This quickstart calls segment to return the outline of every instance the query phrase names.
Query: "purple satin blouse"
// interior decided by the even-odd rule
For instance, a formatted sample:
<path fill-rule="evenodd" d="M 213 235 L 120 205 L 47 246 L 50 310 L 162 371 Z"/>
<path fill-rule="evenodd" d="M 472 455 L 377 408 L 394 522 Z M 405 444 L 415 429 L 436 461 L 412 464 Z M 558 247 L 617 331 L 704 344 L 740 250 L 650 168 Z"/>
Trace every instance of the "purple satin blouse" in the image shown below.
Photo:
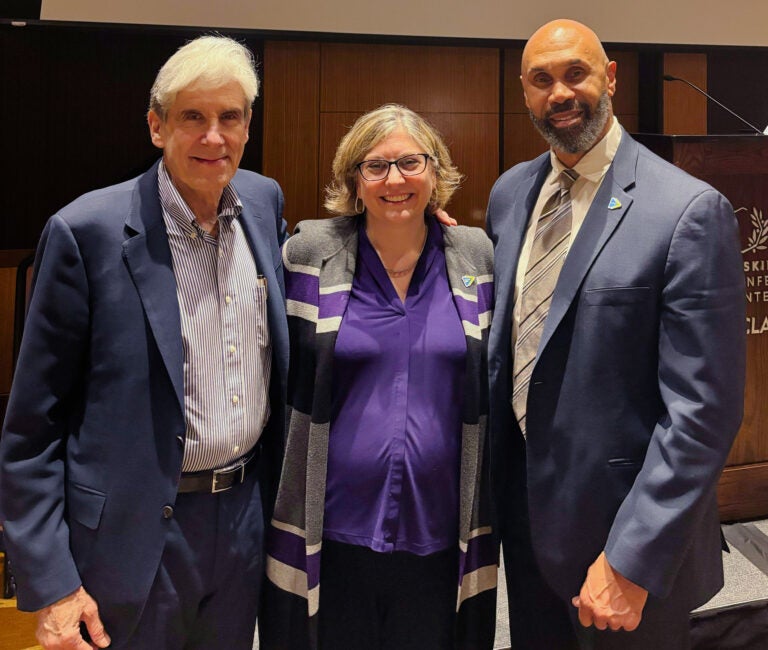
<path fill-rule="evenodd" d="M 380 552 L 405 551 L 422 556 L 456 545 L 458 525 L 462 398 L 466 358 L 466 341 L 447 278 L 441 228 L 429 218 L 428 238 L 416 268 L 403 306 L 361 224 L 357 265 L 347 309 L 336 340 L 333 373 L 333 400 L 328 455 L 324 532 L 325 539 L 365 546 Z"/>

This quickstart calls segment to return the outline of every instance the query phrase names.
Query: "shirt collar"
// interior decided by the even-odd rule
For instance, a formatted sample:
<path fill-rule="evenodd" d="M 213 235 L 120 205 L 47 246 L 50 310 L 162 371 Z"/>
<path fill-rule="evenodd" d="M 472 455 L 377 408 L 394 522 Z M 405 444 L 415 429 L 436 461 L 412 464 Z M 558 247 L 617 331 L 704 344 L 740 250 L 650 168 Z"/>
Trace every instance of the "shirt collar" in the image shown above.
<path fill-rule="evenodd" d="M 185 230 L 200 230 L 199 225 L 196 221 L 193 213 L 182 197 L 173 183 L 162 159 L 158 168 L 158 187 L 162 209 Z M 239 216 L 242 210 L 242 204 L 233 186 L 230 182 L 223 190 L 218 209 L 218 215 L 221 227 L 232 228 L 232 221 Z"/>
<path fill-rule="evenodd" d="M 617 152 L 622 136 L 622 130 L 615 115 L 612 119 L 612 124 L 607 134 L 584 155 L 573 168 L 580 176 L 593 183 L 599 182 L 608 170 Z M 558 159 L 553 150 L 550 150 L 550 158 L 555 178 L 562 170 L 566 169 L 565 165 Z"/>

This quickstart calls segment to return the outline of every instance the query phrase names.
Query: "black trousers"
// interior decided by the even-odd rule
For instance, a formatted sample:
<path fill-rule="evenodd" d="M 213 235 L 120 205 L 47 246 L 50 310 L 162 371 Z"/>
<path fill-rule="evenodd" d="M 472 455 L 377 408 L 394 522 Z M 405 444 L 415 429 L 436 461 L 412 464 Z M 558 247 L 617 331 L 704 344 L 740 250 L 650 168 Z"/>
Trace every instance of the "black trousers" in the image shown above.
<path fill-rule="evenodd" d="M 319 617 L 319 642 L 321 650 L 451 650 L 454 646 L 455 613 L 458 581 L 458 549 L 451 549 L 426 556 L 419 556 L 406 552 L 380 553 L 364 547 L 324 540 L 322 550 Z"/>

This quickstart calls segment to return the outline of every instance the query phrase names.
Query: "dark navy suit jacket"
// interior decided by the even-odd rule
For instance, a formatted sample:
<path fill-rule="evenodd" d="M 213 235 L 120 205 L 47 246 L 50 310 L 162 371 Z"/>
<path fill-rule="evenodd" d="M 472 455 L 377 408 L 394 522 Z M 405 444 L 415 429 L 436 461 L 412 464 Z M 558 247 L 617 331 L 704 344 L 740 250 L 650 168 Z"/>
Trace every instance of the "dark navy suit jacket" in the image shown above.
<path fill-rule="evenodd" d="M 174 504 L 181 468 L 185 430 L 182 343 L 178 303 L 171 256 L 158 195 L 157 164 L 136 179 L 84 195 L 52 217 L 46 225 L 37 251 L 34 287 L 0 446 L 0 494 L 8 550 L 17 582 L 19 608 L 36 611 L 75 590 L 81 583 L 97 601 L 106 627 L 116 644 L 123 640 L 135 624 L 161 559 L 168 522 L 162 510 Z M 282 193 L 276 182 L 251 172 L 239 171 L 232 181 L 243 204 L 241 221 L 259 272 L 267 278 L 269 327 L 272 341 L 271 418 L 262 436 L 264 470 L 279 473 L 288 349 L 280 246 L 285 237 Z M 271 478 L 262 474 L 262 481 L 268 489 Z"/>
<path fill-rule="evenodd" d="M 734 212 L 724 197 L 709 186 L 658 158 L 624 132 L 616 155 L 566 259 L 555 290 L 532 375 L 527 408 L 527 485 L 531 535 L 536 556 L 546 580 L 564 600 L 577 595 L 589 566 L 604 549 L 611 564 L 625 576 L 662 598 L 678 587 L 689 595 L 691 608 L 705 601 L 722 586 L 721 548 L 715 486 L 742 417 L 745 358 L 744 281 Z M 513 488 L 514 450 L 521 434 L 511 409 L 511 329 L 515 275 L 526 226 L 541 187 L 551 167 L 549 153 L 505 172 L 492 191 L 488 212 L 488 232 L 495 245 L 496 304 L 489 341 L 492 465 L 501 514 Z M 502 528 L 512 534 L 516 521 L 502 521 Z"/>

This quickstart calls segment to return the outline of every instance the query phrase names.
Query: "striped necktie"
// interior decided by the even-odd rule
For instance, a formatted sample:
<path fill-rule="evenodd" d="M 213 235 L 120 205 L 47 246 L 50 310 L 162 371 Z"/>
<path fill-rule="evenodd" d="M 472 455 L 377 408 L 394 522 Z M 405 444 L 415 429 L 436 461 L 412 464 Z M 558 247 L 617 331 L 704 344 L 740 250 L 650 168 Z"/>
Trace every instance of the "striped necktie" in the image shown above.
<path fill-rule="evenodd" d="M 558 176 L 559 190 L 548 199 L 539 217 L 521 292 L 519 322 L 514 352 L 512 405 L 523 435 L 526 436 L 526 415 L 529 384 L 545 322 L 559 274 L 568 251 L 572 218 L 572 205 L 570 189 L 579 175 L 571 169 L 565 169 Z"/>

